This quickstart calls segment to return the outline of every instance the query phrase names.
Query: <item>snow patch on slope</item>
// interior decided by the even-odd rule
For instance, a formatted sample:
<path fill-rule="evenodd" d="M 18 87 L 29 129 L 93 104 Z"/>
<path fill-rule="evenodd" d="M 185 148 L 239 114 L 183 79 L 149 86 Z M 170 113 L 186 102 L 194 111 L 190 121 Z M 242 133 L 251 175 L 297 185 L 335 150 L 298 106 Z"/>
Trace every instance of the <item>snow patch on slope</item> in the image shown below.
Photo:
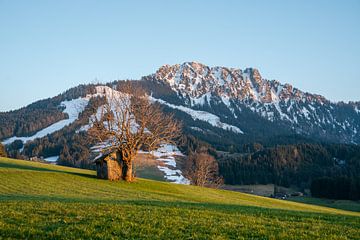
<path fill-rule="evenodd" d="M 274 105 L 276 110 L 277 110 L 280 115 L 281 120 L 282 119 L 286 119 L 290 121 L 291 122 L 293 121 L 287 116 L 289 115 L 284 114 L 281 109 L 279 103 L 280 102 L 274 102 L 273 105 Z"/>
<path fill-rule="evenodd" d="M 202 106 L 206 104 L 209 104 L 209 100 L 211 99 L 211 93 L 207 93 L 203 95 L 198 98 L 192 98 L 191 96 L 190 100 L 191 98 L 191 105 L 198 105 Z"/>
<path fill-rule="evenodd" d="M 58 162 L 59 156 L 52 156 L 50 157 L 44 158 L 44 160 L 53 164 L 56 164 L 57 160 Z"/>
<path fill-rule="evenodd" d="M 189 127 L 192 129 L 199 132 L 204 132 L 204 130 L 198 127 Z"/>
<path fill-rule="evenodd" d="M 301 109 L 301 113 L 309 120 L 310 120 L 310 116 L 309 118 L 310 115 L 310 112 L 304 107 Z"/>
<path fill-rule="evenodd" d="M 157 161 L 163 162 L 162 163 L 166 166 L 158 166 L 158 169 L 163 172 L 165 174 L 164 178 L 174 183 L 181 184 L 190 184 L 190 181 L 187 179 L 182 175 L 182 171 L 178 169 L 176 169 L 176 165 L 175 156 L 184 156 L 175 145 L 166 144 L 164 145 L 163 145 L 155 151 L 152 151 L 151 154 L 155 156 Z"/>
<path fill-rule="evenodd" d="M 175 105 L 168 103 L 167 102 L 163 100 L 150 97 L 150 100 L 156 102 L 169 106 L 171 108 L 180 110 L 188 114 L 195 120 L 200 120 L 206 122 L 207 122 L 213 126 L 227 130 L 234 131 L 232 132 L 243 134 L 243 131 L 238 128 L 238 127 L 221 122 L 219 117 L 213 114 L 204 111 L 200 111 L 194 110 L 193 109 L 182 106 Z"/>
<path fill-rule="evenodd" d="M 359 114 L 360 113 L 360 109 L 359 111 L 358 107 L 355 107 L 354 109 L 357 114 Z"/>

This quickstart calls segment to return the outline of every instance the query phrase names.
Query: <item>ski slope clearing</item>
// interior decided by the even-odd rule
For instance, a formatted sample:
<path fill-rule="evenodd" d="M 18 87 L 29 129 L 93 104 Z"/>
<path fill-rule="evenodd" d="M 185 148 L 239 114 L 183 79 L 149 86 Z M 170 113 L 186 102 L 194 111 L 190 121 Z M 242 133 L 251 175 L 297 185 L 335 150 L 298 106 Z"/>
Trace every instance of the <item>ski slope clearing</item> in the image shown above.
<path fill-rule="evenodd" d="M 57 131 L 62 129 L 64 127 L 69 125 L 78 119 L 79 114 L 84 110 L 88 103 L 89 99 L 89 97 L 85 97 L 87 98 L 82 98 L 74 99 L 69 101 L 65 101 L 61 102 L 61 106 L 65 107 L 64 111 L 63 112 L 68 114 L 69 118 L 67 119 L 61 120 L 39 131 L 33 135 L 29 137 L 19 137 L 15 136 L 7 139 L 2 142 L 5 145 L 10 144 L 16 140 L 20 140 L 24 143 L 25 143 L 34 139 L 43 137 L 49 134 L 51 134 Z"/>

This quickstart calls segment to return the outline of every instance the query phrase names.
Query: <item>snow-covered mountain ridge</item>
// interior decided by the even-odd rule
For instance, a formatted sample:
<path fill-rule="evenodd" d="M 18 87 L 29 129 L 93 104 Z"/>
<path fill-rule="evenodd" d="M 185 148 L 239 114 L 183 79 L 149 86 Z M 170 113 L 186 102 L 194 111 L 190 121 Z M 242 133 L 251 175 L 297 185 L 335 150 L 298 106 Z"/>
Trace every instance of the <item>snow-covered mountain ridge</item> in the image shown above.
<path fill-rule="evenodd" d="M 328 102 L 324 97 L 314 94 L 305 93 L 295 88 L 289 84 L 282 84 L 275 80 L 270 81 L 263 78 L 258 70 L 253 68 L 248 68 L 244 70 L 234 68 L 218 67 L 211 67 L 195 62 L 185 62 L 187 63 L 172 65 L 165 65 L 159 68 L 154 75 L 155 79 L 169 84 L 173 90 L 178 91 L 183 94 L 189 95 L 193 101 L 191 104 L 202 103 L 200 99 L 206 96 L 210 93 L 225 98 L 230 98 L 242 100 L 250 100 L 262 103 L 269 103 L 281 101 L 286 101 L 292 99 L 298 101 L 314 101 L 318 103 L 323 103 Z"/>
<path fill-rule="evenodd" d="M 284 125 L 296 133 L 307 135 L 315 134 L 326 139 L 330 139 L 339 136 L 342 142 L 355 143 L 360 143 L 360 126 L 359 103 L 334 103 L 319 95 L 304 92 L 288 84 L 282 84 L 278 81 L 264 79 L 257 69 L 249 68 L 243 70 L 234 68 L 218 67 L 211 67 L 195 62 L 187 62 L 180 64 L 163 66 L 147 78 L 168 86 L 182 99 L 185 106 L 197 109 L 214 109 L 211 113 L 222 117 L 239 119 L 244 117 L 244 111 L 248 110 L 262 118 L 278 124 Z M 225 107 L 232 116 L 220 109 Z M 241 129 L 246 131 L 246 127 L 236 125 Z M 223 107 L 215 107 L 217 105 Z"/>

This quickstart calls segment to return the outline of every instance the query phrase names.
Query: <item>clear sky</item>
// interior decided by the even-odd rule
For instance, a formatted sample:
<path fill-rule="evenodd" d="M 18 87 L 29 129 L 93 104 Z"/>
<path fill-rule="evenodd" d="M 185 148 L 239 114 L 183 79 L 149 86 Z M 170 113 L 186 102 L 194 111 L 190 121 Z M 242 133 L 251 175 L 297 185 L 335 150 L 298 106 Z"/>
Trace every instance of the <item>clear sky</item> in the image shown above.
<path fill-rule="evenodd" d="M 304 1 L 275 1 L 177 0 L 169 1 L 131 0 L 115 1 L 67 0 L 56 1 L 0 0 L 0 111 L 15 109 L 40 99 L 54 96 L 77 84 L 97 81 L 106 82 L 118 79 L 136 79 L 154 72 L 163 64 L 174 64 L 186 61 L 197 61 L 211 66 L 244 67 L 257 67 L 265 78 L 278 80 L 283 83 L 289 83 L 305 91 L 321 94 L 333 101 L 360 100 L 360 0 Z"/>

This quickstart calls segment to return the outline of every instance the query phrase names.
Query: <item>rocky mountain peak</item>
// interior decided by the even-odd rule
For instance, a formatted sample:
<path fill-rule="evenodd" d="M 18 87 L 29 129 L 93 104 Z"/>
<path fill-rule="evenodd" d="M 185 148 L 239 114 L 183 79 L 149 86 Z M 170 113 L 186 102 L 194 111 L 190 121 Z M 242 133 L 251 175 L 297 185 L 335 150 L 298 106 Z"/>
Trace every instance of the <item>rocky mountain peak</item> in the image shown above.
<path fill-rule="evenodd" d="M 196 62 L 185 62 L 185 63 L 173 65 L 164 65 L 155 74 L 151 75 L 152 80 L 167 84 L 178 96 L 186 107 L 198 109 L 212 109 L 212 114 L 217 114 L 223 110 L 228 112 L 221 113 L 225 116 L 240 119 L 244 109 L 248 109 L 253 113 L 272 122 L 284 124 L 297 133 L 304 134 L 313 134 L 327 138 L 330 136 L 341 136 L 343 142 L 358 142 L 359 137 L 358 132 L 358 116 L 360 116 L 360 106 L 355 103 L 347 108 L 347 110 L 339 110 L 341 105 L 340 103 L 332 103 L 324 97 L 320 95 L 304 92 L 296 88 L 289 84 L 283 84 L 275 80 L 268 80 L 262 76 L 259 70 L 254 68 L 239 69 L 218 66 L 212 67 Z M 343 115 L 346 111 L 349 117 L 344 119 Z M 227 116 L 230 112 L 232 116 Z"/>
<path fill-rule="evenodd" d="M 173 65 L 164 65 L 154 74 L 155 80 L 171 85 L 170 86 L 173 90 L 193 98 L 200 98 L 207 94 L 216 95 L 220 97 L 232 98 L 240 100 L 250 100 L 265 103 L 274 102 L 291 98 L 299 100 L 304 99 L 305 94 L 300 91 L 294 91 L 294 88 L 288 84 L 282 85 L 277 81 L 270 81 L 263 78 L 258 69 L 252 68 L 247 68 L 243 70 L 235 68 L 219 67 L 221 66 L 210 67 L 198 62 L 185 62 L 185 63 Z"/>

